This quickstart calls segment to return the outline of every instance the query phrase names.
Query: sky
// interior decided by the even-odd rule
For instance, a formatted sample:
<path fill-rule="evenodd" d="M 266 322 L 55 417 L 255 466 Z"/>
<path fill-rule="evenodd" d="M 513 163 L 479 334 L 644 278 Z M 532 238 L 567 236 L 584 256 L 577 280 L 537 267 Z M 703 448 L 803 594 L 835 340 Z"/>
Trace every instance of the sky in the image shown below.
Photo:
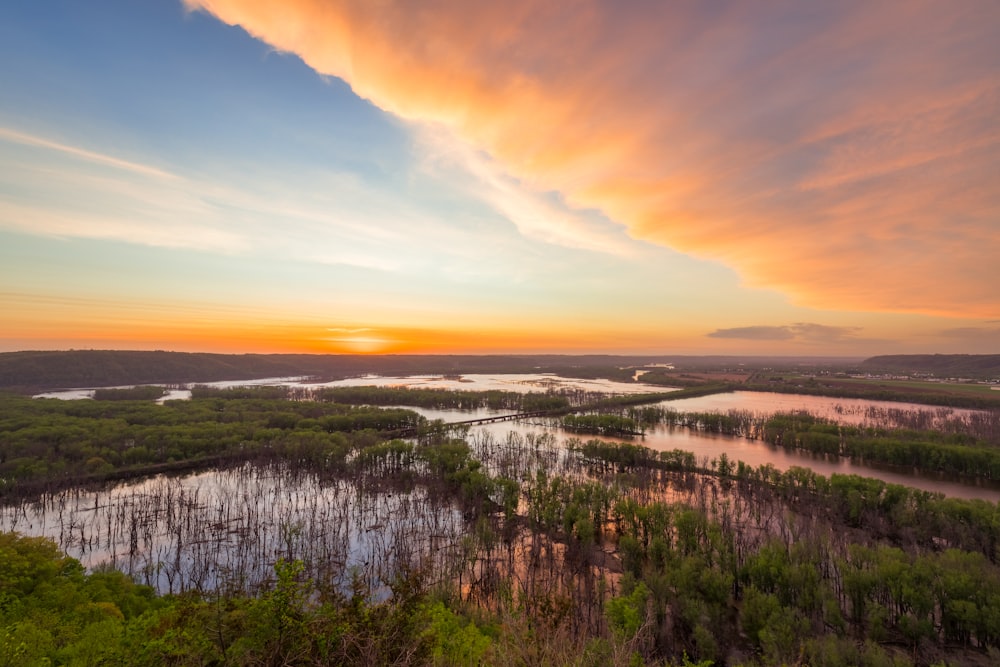
<path fill-rule="evenodd" d="M 867 2 L 625 2 L 570 0 L 503 2 L 324 0 L 6 0 L 0 4 L 0 349 L 155 349 L 216 352 L 741 354 L 851 356 L 905 353 L 1000 353 L 1000 5 L 993 0 Z"/>

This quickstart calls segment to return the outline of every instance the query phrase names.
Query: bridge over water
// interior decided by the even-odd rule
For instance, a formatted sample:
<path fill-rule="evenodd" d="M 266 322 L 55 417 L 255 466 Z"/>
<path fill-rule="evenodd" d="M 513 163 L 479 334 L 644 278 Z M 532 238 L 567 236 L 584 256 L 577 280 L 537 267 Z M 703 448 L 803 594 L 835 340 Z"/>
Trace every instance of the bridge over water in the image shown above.
<path fill-rule="evenodd" d="M 443 430 L 502 422 L 513 421 L 530 418 L 562 415 L 574 410 L 565 408 L 534 411 L 492 416 L 468 420 L 436 424 L 397 430 L 384 434 L 393 437 L 411 437 L 417 435 L 421 428 L 427 428 Z"/>

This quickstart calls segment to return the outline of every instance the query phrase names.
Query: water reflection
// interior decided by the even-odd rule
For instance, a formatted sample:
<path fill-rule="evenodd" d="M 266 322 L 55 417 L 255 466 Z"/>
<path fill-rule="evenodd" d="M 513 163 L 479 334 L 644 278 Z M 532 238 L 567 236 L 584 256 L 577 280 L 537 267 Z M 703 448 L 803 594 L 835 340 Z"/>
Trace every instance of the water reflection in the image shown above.
<path fill-rule="evenodd" d="M 726 413 L 731 410 L 746 411 L 770 415 L 779 412 L 806 411 L 816 416 L 856 425 L 864 423 L 872 412 L 928 412 L 939 418 L 966 416 L 984 411 L 932 406 L 914 403 L 767 392 L 735 391 L 697 397 L 666 401 L 657 404 L 681 412 L 713 412 Z"/>
<path fill-rule="evenodd" d="M 631 442 L 659 451 L 678 449 L 694 452 L 699 461 L 715 459 L 724 453 L 732 461 L 742 461 L 754 467 L 769 464 L 780 470 L 786 470 L 793 466 L 807 467 L 826 477 L 834 473 L 853 474 L 880 479 L 889 483 L 900 484 L 959 498 L 978 498 L 1000 503 L 1000 484 L 982 483 L 943 475 L 902 471 L 896 468 L 860 464 L 847 459 L 831 458 L 803 451 L 780 448 L 758 440 L 707 432 L 681 427 L 660 426 L 649 430 L 641 437 L 631 438 Z M 504 422 L 474 427 L 471 432 L 488 432 L 500 440 L 512 431 L 524 436 L 548 433 L 563 442 L 572 437 L 618 441 L 623 439 L 576 434 L 562 430 L 555 419 L 535 419 L 516 422 Z M 504 412 L 484 409 L 469 411 L 410 408 L 430 419 L 441 419 L 445 421 L 459 421 L 501 414 Z M 683 401 L 665 403 L 671 407 Z"/>
<path fill-rule="evenodd" d="M 114 567 L 163 592 L 214 589 L 222 585 L 252 592 L 271 577 L 276 559 L 302 559 L 310 577 L 346 591 L 355 576 L 378 592 L 401 562 L 420 564 L 444 558 L 467 530 L 460 511 L 429 498 L 425 489 L 362 488 L 357 480 L 328 479 L 283 465 L 247 465 L 174 477 L 160 475 L 137 482 L 122 483 L 99 490 L 71 489 L 17 505 L 0 506 L 0 530 L 51 538 L 67 553 L 89 568 Z"/>
<path fill-rule="evenodd" d="M 964 498 L 982 498 L 1000 502 L 1000 487 L 931 474 L 909 473 L 892 468 L 861 464 L 775 447 L 759 441 L 680 428 L 658 427 L 636 441 L 655 450 L 684 449 L 707 461 L 724 453 L 732 460 L 741 460 L 752 466 L 769 464 L 783 470 L 793 466 L 810 467 L 820 474 L 845 473 L 862 475 Z M 737 391 L 662 402 L 658 404 L 680 412 L 726 412 L 736 410 L 768 415 L 778 412 L 806 411 L 814 415 L 849 424 L 866 424 L 876 416 L 884 420 L 921 416 L 926 428 L 931 428 L 951 420 L 985 413 L 981 411 L 930 406 L 921 404 L 768 392 Z M 633 384 L 600 379 L 579 379 L 539 373 L 535 374 L 472 374 L 456 376 L 427 375 L 411 376 L 368 376 L 315 384 L 304 378 L 271 378 L 249 381 L 231 381 L 206 383 L 219 388 L 252 385 L 286 385 L 312 389 L 346 386 L 391 386 L 483 391 L 492 390 L 527 392 L 552 390 L 581 391 L 610 394 L 631 394 L 670 391 L 663 387 L 638 383 Z M 476 427 L 501 439 L 511 430 L 522 435 L 551 433 L 563 439 L 572 435 L 561 431 L 554 420 L 537 419 L 529 422 L 506 422 Z M 409 407 L 430 419 L 461 421 L 505 413 L 486 409 L 470 410 L 439 410 Z M 69 399 L 93 397 L 92 388 L 43 393 L 38 396 Z M 163 400 L 190 398 L 190 391 L 174 389 Z"/>
<path fill-rule="evenodd" d="M 307 387 L 374 386 L 383 386 L 478 391 L 498 390 L 522 393 L 554 391 L 581 391 L 610 394 L 634 394 L 673 391 L 673 388 L 637 383 L 626 383 L 603 379 L 587 379 L 569 378 L 547 373 L 534 374 L 472 374 L 453 376 L 430 375 L 401 377 L 368 376 L 318 384 L 302 383 Z"/>
<path fill-rule="evenodd" d="M 303 377 L 286 377 L 249 380 L 198 383 L 209 387 L 226 388 L 245 386 L 286 386 L 310 389 L 357 386 L 379 386 L 477 391 L 501 390 L 520 393 L 558 391 L 579 391 L 609 394 L 661 393 L 677 390 L 673 388 L 639 383 L 626 383 L 603 379 L 587 379 L 569 378 L 547 373 L 530 374 L 493 374 L 386 376 L 371 375 L 326 382 L 313 382 Z M 77 388 L 36 394 L 34 398 L 52 398 L 72 400 L 93 398 L 95 388 Z M 191 391 L 184 389 L 170 389 L 168 395 L 156 401 L 160 403 L 167 400 L 190 399 Z M 128 388 L 135 385 L 105 388 Z"/>

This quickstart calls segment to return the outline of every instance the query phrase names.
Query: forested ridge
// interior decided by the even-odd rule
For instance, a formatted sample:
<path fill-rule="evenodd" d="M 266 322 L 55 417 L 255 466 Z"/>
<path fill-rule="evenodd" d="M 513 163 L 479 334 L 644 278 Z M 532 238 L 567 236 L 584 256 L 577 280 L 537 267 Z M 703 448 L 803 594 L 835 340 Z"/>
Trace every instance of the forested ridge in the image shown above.
<path fill-rule="evenodd" d="M 1000 354 L 984 355 L 958 354 L 926 354 L 924 355 L 885 355 L 868 358 L 860 365 L 865 369 L 876 371 L 893 371 L 903 373 L 929 373 L 939 377 L 985 377 L 1000 378 Z"/>
<path fill-rule="evenodd" d="M 352 377 L 368 373 L 386 375 L 486 373 L 557 373 L 573 377 L 603 377 L 630 381 L 634 368 L 655 364 L 677 363 L 692 369 L 745 365 L 751 368 L 780 364 L 814 363 L 825 367 L 845 363 L 842 359 L 820 358 L 730 357 L 726 356 L 684 357 L 610 355 L 419 355 L 223 354 L 158 351 L 71 350 L 67 351 L 28 351 L 0 353 L 0 387 L 39 389 L 112 386 L 134 384 L 174 384 L 294 376 L 312 376 L 327 379 Z"/>
<path fill-rule="evenodd" d="M 505 372 L 578 371 L 586 373 L 586 369 L 613 369 L 620 363 L 647 363 L 640 359 L 595 356 L 417 355 L 224 354 L 147 351 L 75 350 L 0 353 L 0 386 L 33 388 L 92 387 L 132 384 L 173 384 L 295 376 L 313 376 L 328 379 L 351 377 L 367 373 L 390 374 Z"/>

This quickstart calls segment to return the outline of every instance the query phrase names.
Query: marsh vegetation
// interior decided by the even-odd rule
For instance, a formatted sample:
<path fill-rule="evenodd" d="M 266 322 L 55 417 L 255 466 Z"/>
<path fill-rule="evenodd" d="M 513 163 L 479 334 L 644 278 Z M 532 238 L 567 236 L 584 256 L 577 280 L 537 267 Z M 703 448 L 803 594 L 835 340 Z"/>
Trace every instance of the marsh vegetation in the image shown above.
<path fill-rule="evenodd" d="M 0 535 L 0 663 L 179 664 L 740 664 L 989 664 L 1000 656 L 1000 514 L 992 501 L 956 498 L 855 475 L 820 475 L 806 468 L 747 464 L 723 454 L 708 458 L 689 451 L 649 449 L 641 441 L 589 436 L 559 437 L 549 428 L 528 432 L 441 428 L 402 403 L 441 408 L 586 407 L 578 428 L 679 428 L 809 444 L 835 434 L 839 457 L 854 437 L 925 443 L 929 451 L 993 451 L 996 415 L 872 413 L 852 426 L 805 414 L 684 413 L 659 405 L 604 405 L 599 411 L 581 397 L 540 394 L 526 397 L 418 392 L 314 395 L 270 388 L 195 392 L 191 401 L 40 401 L 5 395 L 2 415 L 4 499 L 0 527 L 11 532 Z M 383 434 L 404 427 L 418 429 L 415 438 L 395 439 Z"/>

